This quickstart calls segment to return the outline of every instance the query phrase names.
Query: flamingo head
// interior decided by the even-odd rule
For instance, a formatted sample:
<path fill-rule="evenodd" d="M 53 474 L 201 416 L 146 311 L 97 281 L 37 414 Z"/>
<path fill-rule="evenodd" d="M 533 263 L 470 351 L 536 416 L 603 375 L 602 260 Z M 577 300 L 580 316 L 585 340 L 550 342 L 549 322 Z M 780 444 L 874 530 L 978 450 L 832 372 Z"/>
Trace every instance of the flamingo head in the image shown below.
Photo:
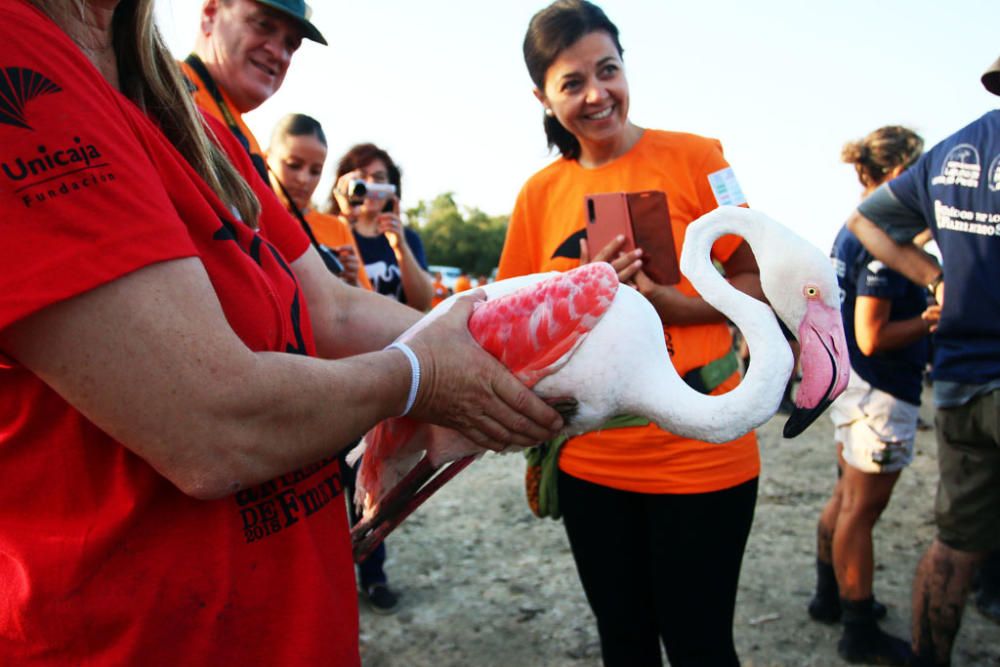
<path fill-rule="evenodd" d="M 850 364 L 840 307 L 840 291 L 830 260 L 814 246 L 783 227 L 776 227 L 771 233 L 777 237 L 769 240 L 765 247 L 771 249 L 762 256 L 758 254 L 763 290 L 776 313 L 799 342 L 802 379 L 795 397 L 795 407 L 783 430 L 784 436 L 790 438 L 802 433 L 844 390 L 848 384 Z"/>

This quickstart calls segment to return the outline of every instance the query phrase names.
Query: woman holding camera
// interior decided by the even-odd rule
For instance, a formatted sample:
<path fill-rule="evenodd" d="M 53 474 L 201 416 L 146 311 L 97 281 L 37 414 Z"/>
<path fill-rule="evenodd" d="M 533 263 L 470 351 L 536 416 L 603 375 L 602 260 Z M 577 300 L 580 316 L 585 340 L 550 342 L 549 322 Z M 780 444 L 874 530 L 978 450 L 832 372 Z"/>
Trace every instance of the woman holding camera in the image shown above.
<path fill-rule="evenodd" d="M 369 142 L 353 146 L 341 159 L 338 165 L 335 185 L 331 193 L 330 213 L 341 217 L 350 223 L 367 273 L 375 291 L 422 311 L 429 310 L 433 297 L 433 286 L 420 237 L 416 232 L 404 226 L 400 217 L 399 204 L 401 196 L 401 171 L 386 151 Z"/>
<path fill-rule="evenodd" d="M 561 449 L 558 464 L 558 503 L 584 589 L 597 620 L 604 664 L 634 667 L 661 664 L 660 640 L 673 667 L 689 665 L 737 666 L 732 626 L 741 560 L 753 518 L 759 470 L 757 443 L 753 432 L 722 445 L 686 440 L 649 424 L 602 430 L 570 439 Z M 722 394 L 740 381 L 725 317 L 701 299 L 685 278 L 676 286 L 656 285 L 642 270 L 641 250 L 620 254 L 621 239 L 603 248 L 585 247 L 583 198 L 590 193 L 659 190 L 666 192 L 678 257 L 687 224 L 718 206 L 721 190 L 715 183 L 736 184 L 718 141 L 687 134 L 640 128 L 628 119 L 629 93 L 617 29 L 600 8 L 583 0 L 559 0 L 532 17 L 524 42 L 525 61 L 542 106 L 549 145 L 559 148 L 562 157 L 530 178 L 518 196 L 499 266 L 499 278 L 552 270 L 567 270 L 592 259 L 610 261 L 623 281 L 635 285 L 659 312 L 674 366 L 697 390 Z M 735 237 L 723 237 L 712 250 L 734 287 L 761 298 L 757 265 L 747 245 Z"/>

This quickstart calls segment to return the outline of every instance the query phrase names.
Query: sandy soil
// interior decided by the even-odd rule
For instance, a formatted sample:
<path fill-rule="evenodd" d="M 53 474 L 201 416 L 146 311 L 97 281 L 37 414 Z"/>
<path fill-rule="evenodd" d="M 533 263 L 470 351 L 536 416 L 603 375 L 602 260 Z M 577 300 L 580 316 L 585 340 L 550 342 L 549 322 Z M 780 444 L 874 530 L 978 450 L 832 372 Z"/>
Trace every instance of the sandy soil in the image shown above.
<path fill-rule="evenodd" d="M 390 537 L 387 573 L 403 596 L 398 614 L 378 617 L 361 604 L 362 657 L 365 667 L 537 666 L 586 667 L 601 665 L 593 617 L 583 595 L 561 523 L 533 518 L 523 497 L 523 459 L 519 456 L 489 456 L 469 467 L 445 487 Z M 780 438 L 780 416 L 759 429 L 763 467 L 755 521 L 744 560 L 734 630 L 738 650 L 745 667 L 842 665 L 835 648 L 839 629 L 812 622 L 804 611 L 814 584 L 815 524 L 835 480 L 830 426 L 825 416 L 794 441 Z M 932 505 L 937 476 L 933 432 L 920 432 L 915 463 L 901 476 L 892 501 L 876 530 L 876 596 L 890 608 L 882 627 L 898 636 L 909 636 L 910 584 L 918 558 L 933 534 Z M 1000 665 L 1000 627 L 984 619 L 970 603 L 966 610 L 953 659 L 954 667 Z M 932 414 L 925 401 L 924 418 Z"/>

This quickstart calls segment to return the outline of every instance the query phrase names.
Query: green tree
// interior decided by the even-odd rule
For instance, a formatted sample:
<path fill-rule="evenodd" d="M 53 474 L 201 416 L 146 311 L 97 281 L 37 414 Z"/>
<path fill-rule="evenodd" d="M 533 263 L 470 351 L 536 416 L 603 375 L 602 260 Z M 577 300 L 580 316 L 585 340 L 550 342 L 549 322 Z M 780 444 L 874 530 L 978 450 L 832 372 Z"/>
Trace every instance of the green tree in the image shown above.
<path fill-rule="evenodd" d="M 504 242 L 509 216 L 490 216 L 475 207 L 464 207 L 460 210 L 454 199 L 453 192 L 439 195 L 429 203 L 422 200 L 414 207 L 406 210 L 407 222 L 419 232 L 424 245 L 428 263 L 462 267 L 472 276 L 487 275 L 497 266 Z"/>

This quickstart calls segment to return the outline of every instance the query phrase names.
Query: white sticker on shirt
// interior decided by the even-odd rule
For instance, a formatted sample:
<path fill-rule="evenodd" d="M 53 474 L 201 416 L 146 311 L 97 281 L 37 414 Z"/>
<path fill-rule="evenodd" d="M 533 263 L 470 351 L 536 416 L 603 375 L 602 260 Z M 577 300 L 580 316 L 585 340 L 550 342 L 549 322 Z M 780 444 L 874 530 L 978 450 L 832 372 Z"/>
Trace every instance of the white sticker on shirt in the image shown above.
<path fill-rule="evenodd" d="M 746 199 L 737 180 L 732 167 L 728 167 L 708 175 L 708 179 L 715 198 L 719 206 L 739 206 L 747 203 Z"/>

